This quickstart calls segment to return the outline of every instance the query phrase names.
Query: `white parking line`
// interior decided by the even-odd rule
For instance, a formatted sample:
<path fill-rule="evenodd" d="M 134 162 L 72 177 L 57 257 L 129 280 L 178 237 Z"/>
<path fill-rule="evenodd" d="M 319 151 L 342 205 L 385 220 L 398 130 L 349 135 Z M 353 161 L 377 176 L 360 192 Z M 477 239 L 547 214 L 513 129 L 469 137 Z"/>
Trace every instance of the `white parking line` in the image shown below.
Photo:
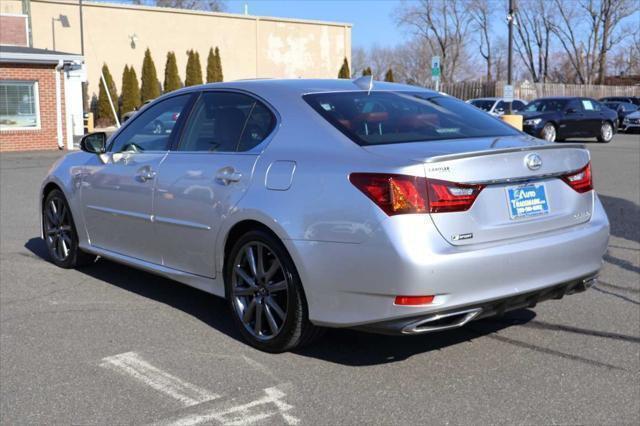
<path fill-rule="evenodd" d="M 134 352 L 128 352 L 104 358 L 100 365 L 103 367 L 131 377 L 144 384 L 179 401 L 186 407 L 196 405 L 208 401 L 219 398 L 220 396 L 197 386 L 182 380 L 150 364 Z"/>
<path fill-rule="evenodd" d="M 286 394 L 277 387 L 271 387 L 263 390 L 266 395 L 247 403 L 233 406 L 229 408 L 222 409 L 218 408 L 211 408 L 199 413 L 188 415 L 184 417 L 166 422 L 160 422 L 160 424 L 170 426 L 193 426 L 214 421 L 226 426 L 244 426 L 252 424 L 279 414 L 280 414 L 287 425 L 295 425 L 299 424 L 300 420 L 287 412 L 295 407 L 283 401 Z"/>

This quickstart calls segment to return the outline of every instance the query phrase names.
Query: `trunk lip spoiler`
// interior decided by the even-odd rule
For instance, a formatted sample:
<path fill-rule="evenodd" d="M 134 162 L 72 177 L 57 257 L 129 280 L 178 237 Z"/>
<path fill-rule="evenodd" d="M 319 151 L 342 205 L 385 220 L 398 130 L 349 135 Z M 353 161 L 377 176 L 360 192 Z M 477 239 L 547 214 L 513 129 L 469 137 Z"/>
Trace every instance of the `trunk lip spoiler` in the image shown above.
<path fill-rule="evenodd" d="M 539 150 L 556 149 L 571 148 L 586 149 L 585 145 L 580 143 L 565 143 L 555 145 L 557 144 L 534 145 L 522 147 L 516 147 L 497 149 L 492 149 L 480 151 L 473 151 L 460 153 L 440 155 L 432 157 L 424 161 L 424 162 L 428 164 L 474 157 L 516 152 L 532 151 Z"/>

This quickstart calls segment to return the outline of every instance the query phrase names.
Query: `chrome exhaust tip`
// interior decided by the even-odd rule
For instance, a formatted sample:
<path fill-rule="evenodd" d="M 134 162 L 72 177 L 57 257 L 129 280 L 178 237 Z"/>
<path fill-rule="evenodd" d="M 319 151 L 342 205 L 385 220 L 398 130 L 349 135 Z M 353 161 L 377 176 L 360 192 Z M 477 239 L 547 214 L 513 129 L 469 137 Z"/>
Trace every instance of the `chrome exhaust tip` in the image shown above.
<path fill-rule="evenodd" d="M 597 284 L 597 276 L 593 276 L 588 278 L 587 278 L 582 281 L 582 285 L 584 286 L 585 290 L 590 288 Z"/>
<path fill-rule="evenodd" d="M 435 314 L 406 325 L 402 330 L 402 334 L 420 334 L 444 330 L 461 327 L 475 318 L 482 312 L 482 308 L 474 308 L 465 310 L 451 312 L 440 314 Z"/>

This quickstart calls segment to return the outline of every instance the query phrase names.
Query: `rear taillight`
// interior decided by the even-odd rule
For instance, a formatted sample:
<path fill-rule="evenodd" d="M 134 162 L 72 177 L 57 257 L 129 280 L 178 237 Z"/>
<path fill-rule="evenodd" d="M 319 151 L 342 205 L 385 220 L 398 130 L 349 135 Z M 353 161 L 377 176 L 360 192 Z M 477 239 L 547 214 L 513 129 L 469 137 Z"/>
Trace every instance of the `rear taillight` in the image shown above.
<path fill-rule="evenodd" d="M 465 211 L 469 209 L 484 186 L 463 184 L 412 176 L 392 174 L 354 173 L 349 176 L 350 182 L 360 190 L 388 215 L 392 215 L 412 213 L 432 213 Z"/>
<path fill-rule="evenodd" d="M 468 210 L 473 204 L 475 200 L 484 187 L 484 185 L 478 185 L 462 184 L 439 180 L 427 179 L 429 203 L 431 213 L 448 212 L 456 212 Z"/>
<path fill-rule="evenodd" d="M 592 179 L 591 166 L 588 162 L 587 165 L 581 169 L 577 171 L 561 176 L 561 179 L 577 192 L 580 193 L 584 193 L 589 191 L 593 189 L 593 183 Z"/>
<path fill-rule="evenodd" d="M 349 176 L 350 182 L 366 195 L 388 215 L 404 214 L 409 213 L 424 213 L 428 212 L 426 186 L 426 179 L 420 177 L 392 174 L 354 173 Z"/>

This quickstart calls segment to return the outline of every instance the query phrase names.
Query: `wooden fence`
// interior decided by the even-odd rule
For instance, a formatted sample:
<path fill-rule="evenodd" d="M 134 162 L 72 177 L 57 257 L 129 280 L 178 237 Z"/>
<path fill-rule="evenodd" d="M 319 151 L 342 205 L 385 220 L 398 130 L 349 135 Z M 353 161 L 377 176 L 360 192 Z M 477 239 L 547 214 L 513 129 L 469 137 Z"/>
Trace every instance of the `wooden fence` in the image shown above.
<path fill-rule="evenodd" d="M 633 96 L 640 97 L 640 86 L 623 86 L 589 85 L 562 84 L 550 83 L 533 83 L 525 81 L 514 84 L 514 97 L 529 101 L 540 97 L 563 96 L 574 96 L 591 97 L 596 99 L 609 96 Z M 465 82 L 445 83 L 440 84 L 440 91 L 464 100 L 482 97 L 502 97 L 505 82 L 491 82 L 463 81 Z M 434 89 L 433 84 L 428 87 Z"/>

